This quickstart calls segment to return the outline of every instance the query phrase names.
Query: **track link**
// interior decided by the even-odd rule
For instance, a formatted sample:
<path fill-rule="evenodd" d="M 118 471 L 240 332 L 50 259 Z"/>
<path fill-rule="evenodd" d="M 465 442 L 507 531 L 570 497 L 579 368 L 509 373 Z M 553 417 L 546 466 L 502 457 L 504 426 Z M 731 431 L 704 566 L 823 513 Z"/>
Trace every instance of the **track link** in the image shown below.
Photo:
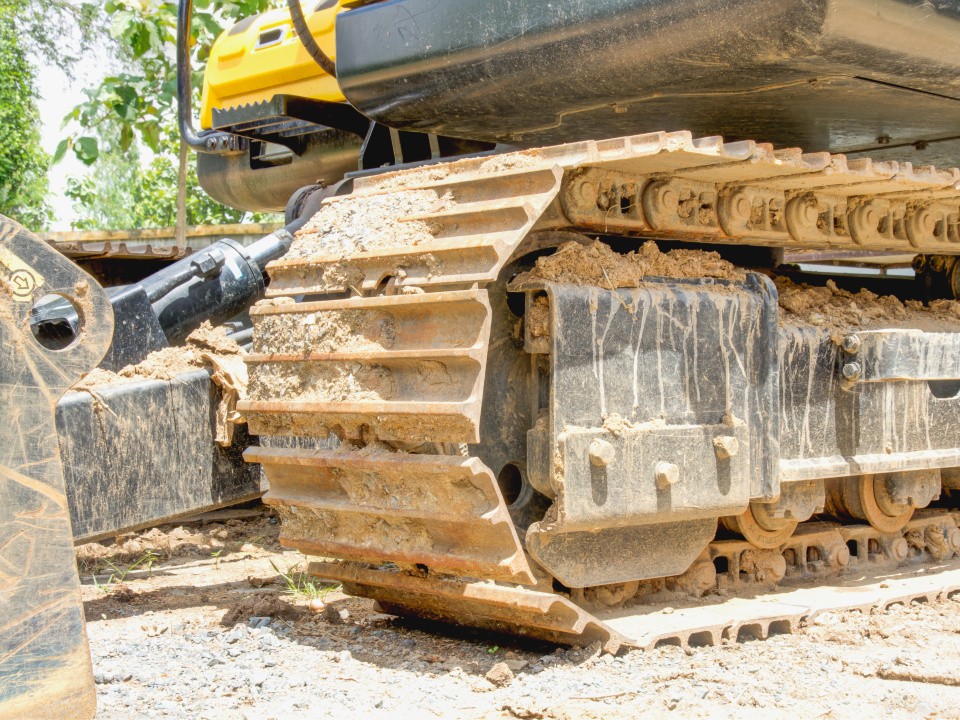
<path fill-rule="evenodd" d="M 496 282 L 511 259 L 550 246 L 551 231 L 571 229 L 656 238 L 810 248 L 853 248 L 951 254 L 960 251 L 960 171 L 865 161 L 714 138 L 693 139 L 689 133 L 657 133 L 605 141 L 578 143 L 355 179 L 352 194 L 330 198 L 300 233 L 289 256 L 270 264 L 269 299 L 250 312 L 255 326 L 249 398 L 238 405 L 255 434 L 340 438 L 339 449 L 251 448 L 245 457 L 263 464 L 271 486 L 264 499 L 282 514 L 284 545 L 340 562 L 314 563 L 311 570 L 397 611 L 576 644 L 599 642 L 611 653 L 623 645 L 700 644 L 788 630 L 825 608 L 878 606 L 960 589 L 960 570 L 874 582 L 868 573 L 927 562 L 947 562 L 957 554 L 960 531 L 950 514 L 923 515 L 901 533 L 883 536 L 867 526 L 805 525 L 780 549 L 762 551 L 741 541 L 716 541 L 683 577 L 591 591 L 558 592 L 528 559 L 495 474 L 478 455 L 484 386 L 490 347 L 491 304 L 484 287 Z M 642 603 L 663 589 L 718 598 L 670 615 Z M 735 596 L 741 589 L 827 579 L 835 587 L 773 592 L 756 601 Z M 843 572 L 858 574 L 861 593 L 840 589 L 836 579 Z M 917 538 L 934 538 L 935 552 Z"/>

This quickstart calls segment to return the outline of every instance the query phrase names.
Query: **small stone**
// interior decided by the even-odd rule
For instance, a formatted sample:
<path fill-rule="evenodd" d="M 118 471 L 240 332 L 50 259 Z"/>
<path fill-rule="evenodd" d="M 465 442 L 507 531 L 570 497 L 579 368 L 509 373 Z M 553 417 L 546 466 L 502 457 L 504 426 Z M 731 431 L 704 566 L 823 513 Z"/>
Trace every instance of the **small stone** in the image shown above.
<path fill-rule="evenodd" d="M 248 626 L 255 629 L 260 628 L 267 627 L 272 622 L 272 618 L 268 616 L 251 616 L 248 620 Z"/>
<path fill-rule="evenodd" d="M 231 657 L 237 657 L 241 655 L 241 650 L 237 648 L 232 648 L 228 649 L 227 654 Z"/>
<path fill-rule="evenodd" d="M 343 624 L 348 620 L 350 615 L 348 610 L 344 609 L 339 609 L 332 606 L 327 606 L 323 612 L 324 618 L 329 622 L 333 624 Z"/>
<path fill-rule="evenodd" d="M 405 638 L 401 640 L 400 644 L 405 647 L 410 648 L 414 648 L 416 645 L 416 641 L 411 638 Z"/>
<path fill-rule="evenodd" d="M 309 602 L 309 607 L 310 611 L 314 613 L 321 613 L 325 611 L 326 605 L 320 598 L 315 598 Z"/>
<path fill-rule="evenodd" d="M 520 659 L 506 659 L 503 663 L 514 673 L 518 672 L 524 669 L 529 664 L 528 661 Z"/>
<path fill-rule="evenodd" d="M 258 687 L 262 685 L 270 678 L 270 674 L 267 671 L 260 670 L 256 671 L 251 674 L 250 685 Z"/>
<path fill-rule="evenodd" d="M 506 686 L 513 680 L 514 676 L 513 672 L 506 662 L 498 662 L 487 672 L 485 676 L 487 680 L 495 686 L 500 687 Z"/>
<path fill-rule="evenodd" d="M 344 663 L 350 661 L 352 658 L 351 654 L 349 650 L 344 650 L 339 652 L 334 655 L 334 661 L 340 663 Z"/>

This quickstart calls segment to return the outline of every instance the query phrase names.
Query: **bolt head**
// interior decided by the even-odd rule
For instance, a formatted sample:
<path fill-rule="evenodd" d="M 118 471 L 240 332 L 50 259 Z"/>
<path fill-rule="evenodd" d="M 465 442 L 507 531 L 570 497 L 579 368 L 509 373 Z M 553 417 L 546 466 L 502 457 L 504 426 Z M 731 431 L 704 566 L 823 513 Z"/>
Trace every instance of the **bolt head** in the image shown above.
<path fill-rule="evenodd" d="M 597 467 L 605 467 L 611 464 L 615 459 L 616 455 L 616 451 L 613 445 L 609 441 L 598 438 L 592 441 L 588 449 L 588 452 L 591 464 Z"/>
<path fill-rule="evenodd" d="M 855 354 L 859 352 L 861 348 L 861 340 L 859 336 L 855 334 L 843 336 L 842 345 L 843 350 L 849 354 Z"/>
<path fill-rule="evenodd" d="M 845 364 L 842 368 L 842 374 L 845 379 L 852 382 L 857 380 L 861 377 L 862 369 L 859 363 L 855 362 L 851 362 Z"/>
<path fill-rule="evenodd" d="M 846 567 L 849 563 L 850 557 L 850 552 L 846 544 L 840 544 L 833 548 L 829 553 L 828 558 L 828 562 L 830 566 L 838 568 Z"/>
<path fill-rule="evenodd" d="M 948 533 L 947 537 L 950 545 L 954 550 L 960 549 L 960 529 L 951 529 Z"/>
<path fill-rule="evenodd" d="M 716 456 L 721 459 L 728 459 L 734 457 L 739 451 L 739 442 L 737 438 L 733 436 L 717 436 L 713 441 Z"/>
<path fill-rule="evenodd" d="M 667 187 L 662 187 L 658 192 L 659 203 L 662 207 L 674 209 L 679 206 L 679 197 L 677 193 L 673 188 Z"/>
<path fill-rule="evenodd" d="M 678 482 L 680 478 L 680 474 L 679 467 L 675 464 L 663 461 L 659 461 L 655 467 L 655 474 L 656 482 L 659 488 L 664 489 Z"/>
<path fill-rule="evenodd" d="M 907 541 L 902 537 L 891 540 L 889 547 L 890 556 L 895 560 L 899 562 L 904 560 L 908 557 L 909 547 Z"/>
<path fill-rule="evenodd" d="M 738 192 L 733 197 L 729 207 L 733 216 L 739 220 L 749 219 L 750 217 L 752 208 L 750 200 L 743 192 Z"/>

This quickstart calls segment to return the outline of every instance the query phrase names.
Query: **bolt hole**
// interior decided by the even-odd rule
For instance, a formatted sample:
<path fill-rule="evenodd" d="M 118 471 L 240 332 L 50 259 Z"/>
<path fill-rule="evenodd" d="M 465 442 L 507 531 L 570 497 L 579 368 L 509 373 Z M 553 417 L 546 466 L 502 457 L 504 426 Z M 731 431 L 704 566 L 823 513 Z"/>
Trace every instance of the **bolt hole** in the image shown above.
<path fill-rule="evenodd" d="M 729 561 L 727 557 L 722 556 L 718 556 L 713 559 L 713 563 L 715 567 L 715 570 L 718 575 L 725 574 L 729 571 Z"/>
<path fill-rule="evenodd" d="M 629 213 L 633 205 L 631 198 L 626 196 L 621 196 L 620 201 L 620 210 L 621 214 L 625 215 Z"/>
<path fill-rule="evenodd" d="M 83 328 L 83 318 L 70 297 L 58 294 L 47 294 L 40 298 L 31 309 L 30 329 L 38 343 L 49 350 L 59 351 L 67 349 L 79 339 Z"/>
<path fill-rule="evenodd" d="M 856 540 L 848 540 L 846 544 L 851 558 L 858 557 L 858 544 Z"/>
<path fill-rule="evenodd" d="M 927 381 L 928 388 L 934 397 L 940 399 L 948 399 L 955 398 L 960 392 L 960 380 L 940 380 L 938 381 Z"/>
<path fill-rule="evenodd" d="M 814 547 L 808 547 L 806 551 L 806 560 L 808 563 L 817 562 L 821 560 L 821 555 L 818 548 Z"/>
<path fill-rule="evenodd" d="M 502 495 L 506 504 L 511 505 L 519 499 L 523 489 L 523 480 L 521 470 L 513 463 L 508 463 L 503 467 L 498 475 L 497 480 Z"/>

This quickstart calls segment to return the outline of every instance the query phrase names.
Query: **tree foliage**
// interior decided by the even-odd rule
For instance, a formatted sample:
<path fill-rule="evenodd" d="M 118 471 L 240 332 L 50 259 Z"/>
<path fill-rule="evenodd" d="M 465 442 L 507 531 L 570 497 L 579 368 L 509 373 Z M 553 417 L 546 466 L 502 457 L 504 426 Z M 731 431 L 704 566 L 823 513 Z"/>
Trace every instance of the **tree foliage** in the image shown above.
<path fill-rule="evenodd" d="M 91 175 L 71 181 L 68 194 L 73 198 L 80 216 L 77 227 L 120 227 L 120 222 L 133 227 L 173 225 L 176 218 L 175 201 L 179 163 L 179 146 L 176 129 L 176 39 L 177 3 L 160 0 L 108 0 L 104 7 L 110 36 L 115 40 L 123 71 L 106 76 L 97 86 L 85 89 L 86 100 L 65 116 L 64 127 L 70 131 L 54 152 L 54 162 L 71 152 L 84 164 L 95 167 Z M 266 10 L 270 0 L 242 0 L 238 2 L 218 2 L 195 0 L 192 24 L 193 107 L 198 105 L 204 67 L 212 44 L 225 27 L 242 18 Z M 187 178 L 188 223 L 236 222 L 243 217 L 243 213 L 218 204 L 202 193 L 191 161 Z M 132 177 L 127 168 L 115 172 L 124 161 L 138 166 Z M 141 168 L 141 146 L 153 157 Z M 117 200 L 97 205 L 97 197 Z"/>
<path fill-rule="evenodd" d="M 47 201 L 47 173 L 49 158 L 40 146 L 40 120 L 36 104 L 34 74 L 23 45 L 23 38 L 17 27 L 17 14 L 23 10 L 23 3 L 0 0 L 0 213 L 10 216 L 35 230 L 44 229 L 51 217 L 51 210 Z"/>

